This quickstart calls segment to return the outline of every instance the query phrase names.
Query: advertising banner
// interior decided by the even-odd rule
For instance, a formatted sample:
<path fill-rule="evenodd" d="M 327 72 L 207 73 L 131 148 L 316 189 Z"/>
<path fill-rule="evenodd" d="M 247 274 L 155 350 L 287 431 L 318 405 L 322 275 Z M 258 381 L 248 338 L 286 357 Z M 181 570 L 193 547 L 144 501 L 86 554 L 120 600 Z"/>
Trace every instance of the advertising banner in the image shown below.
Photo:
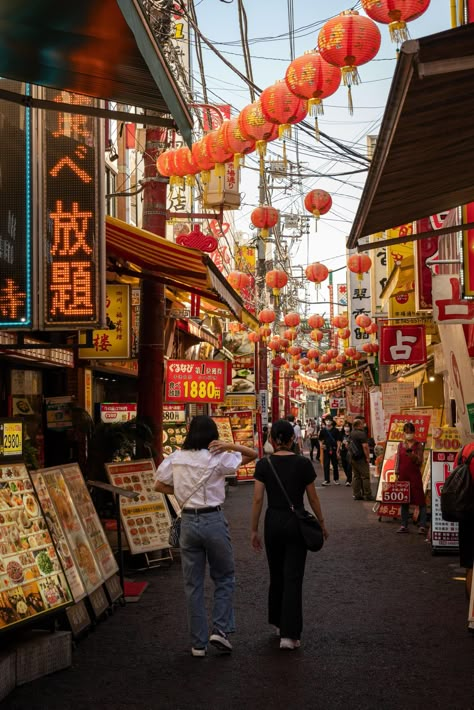
<path fill-rule="evenodd" d="M 390 383 L 382 383 L 381 386 L 384 415 L 384 426 L 385 432 L 388 432 L 389 421 L 391 414 L 403 411 L 414 406 L 414 391 L 413 384 L 409 382 L 392 382 Z"/>
<path fill-rule="evenodd" d="M 415 315 L 416 309 L 414 287 L 414 249 L 413 242 L 403 243 L 403 238 L 411 235 L 413 231 L 412 224 L 402 225 L 394 229 L 387 230 L 386 234 L 387 238 L 400 238 L 400 244 L 392 244 L 387 248 L 388 264 L 388 274 L 390 275 L 397 266 L 401 268 L 403 276 L 398 279 L 397 284 L 393 293 L 389 300 L 389 318 L 407 318 Z"/>
<path fill-rule="evenodd" d="M 21 421 L 12 419 L 0 419 L 0 461 L 4 462 L 17 460 L 21 458 L 23 450 L 23 425 Z"/>
<path fill-rule="evenodd" d="M 409 422 L 413 423 L 415 427 L 415 439 L 426 444 L 428 438 L 430 421 L 430 416 L 424 415 L 419 415 L 415 416 L 410 414 L 392 414 L 390 418 L 388 436 L 389 440 L 398 442 L 404 440 L 403 428 L 406 423 Z"/>
<path fill-rule="evenodd" d="M 42 510 L 26 467 L 23 463 L 0 465 L 0 631 L 50 611 L 56 610 L 72 602 L 72 596 Z"/>
<path fill-rule="evenodd" d="M 165 401 L 171 403 L 200 404 L 207 403 L 224 402 L 226 381 L 225 374 L 226 363 L 222 361 L 204 361 L 168 360 L 166 364 L 165 383 Z"/>
<path fill-rule="evenodd" d="M 112 424 L 129 421 L 137 417 L 137 407 L 136 403 L 100 403 L 100 420 L 105 423 Z"/>
<path fill-rule="evenodd" d="M 139 497 L 137 501 L 120 498 L 121 517 L 131 554 L 145 553 L 154 550 L 170 548 L 168 542 L 170 523 L 170 516 L 164 495 L 154 491 L 154 485 L 155 469 L 153 460 L 143 460 L 139 461 L 106 464 L 107 474 L 112 484 L 138 493 Z"/>
<path fill-rule="evenodd" d="M 471 361 L 468 351 L 462 325 L 438 325 L 443 351 L 444 359 L 448 372 L 449 381 L 456 403 L 460 433 L 463 441 L 471 440 L 473 436 L 469 414 L 469 405 L 474 404 L 474 382 Z"/>
<path fill-rule="evenodd" d="M 426 347 L 426 334 L 424 325 L 403 325 L 398 326 L 381 326 L 380 349 L 380 363 L 386 365 L 415 364 L 420 364 L 425 363 L 427 358 Z"/>
<path fill-rule="evenodd" d="M 432 272 L 430 267 L 425 263 L 429 259 L 432 261 L 438 258 L 439 237 L 434 236 L 421 239 L 415 243 L 415 298 L 417 311 L 422 311 L 431 310 L 433 306 L 432 291 Z M 424 218 L 416 222 L 416 232 L 421 233 L 433 230 L 432 221 L 428 218 Z"/>
<path fill-rule="evenodd" d="M 456 456 L 462 445 L 460 435 L 457 429 L 453 427 L 444 427 L 434 432 L 431 456 L 431 507 L 432 511 L 431 534 L 431 544 L 433 549 L 456 549 L 458 545 L 459 528 L 458 523 L 444 521 L 441 512 L 441 493 L 445 481 L 454 468 Z"/>
<path fill-rule="evenodd" d="M 126 359 L 130 357 L 130 286 L 122 284 L 108 284 L 106 288 L 106 317 L 107 329 L 93 330 L 92 337 L 92 348 L 81 347 L 79 353 L 80 359 Z M 80 333 L 80 344 L 86 344 L 86 334 Z"/>

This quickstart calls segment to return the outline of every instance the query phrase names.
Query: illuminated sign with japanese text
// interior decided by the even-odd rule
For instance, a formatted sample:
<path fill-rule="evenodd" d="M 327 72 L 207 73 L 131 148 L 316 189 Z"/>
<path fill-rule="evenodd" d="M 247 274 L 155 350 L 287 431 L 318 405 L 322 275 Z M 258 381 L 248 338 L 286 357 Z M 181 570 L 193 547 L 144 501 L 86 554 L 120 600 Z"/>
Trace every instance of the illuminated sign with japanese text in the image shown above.
<path fill-rule="evenodd" d="M 0 101 L 0 328 L 16 329 L 32 327 L 32 265 L 31 200 L 31 109 L 6 101 Z M 26 93 L 24 84 L 2 79 L 1 84 L 3 89 L 20 93 Z"/>
<path fill-rule="evenodd" d="M 130 355 L 130 286 L 122 284 L 108 284 L 106 288 L 106 317 L 107 329 L 93 330 L 92 335 L 92 348 L 81 348 L 78 355 L 83 359 L 127 359 Z M 84 344 L 86 340 L 85 333 L 80 333 L 80 343 Z"/>
<path fill-rule="evenodd" d="M 97 120 L 89 116 L 52 111 L 44 111 L 43 135 L 45 150 L 45 198 L 44 231 L 46 243 L 43 257 L 44 291 L 44 324 L 53 328 L 98 324 L 100 318 L 99 305 L 100 296 L 99 275 L 101 241 L 98 173 L 99 169 L 98 132 Z M 88 97 L 46 89 L 46 99 L 78 106 L 94 106 L 94 99 Z"/>
<path fill-rule="evenodd" d="M 187 403 L 224 402 L 225 386 L 226 363 L 221 361 L 204 361 L 168 360 L 166 364 L 165 393 L 165 401 L 172 403 Z"/>

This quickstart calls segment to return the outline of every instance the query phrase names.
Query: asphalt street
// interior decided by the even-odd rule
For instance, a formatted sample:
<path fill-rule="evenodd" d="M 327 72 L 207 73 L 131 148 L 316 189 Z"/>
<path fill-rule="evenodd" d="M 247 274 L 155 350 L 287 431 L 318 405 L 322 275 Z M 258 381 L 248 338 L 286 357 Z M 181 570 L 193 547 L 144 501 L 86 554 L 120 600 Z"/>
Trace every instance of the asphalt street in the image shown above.
<path fill-rule="evenodd" d="M 307 708 L 317 710 L 363 710 L 474 709 L 474 639 L 467 631 L 467 606 L 457 556 L 432 556 L 430 546 L 413 526 L 409 535 L 396 535 L 397 523 L 378 520 L 371 503 L 354 501 L 349 487 L 321 487 L 322 474 L 317 463 L 319 492 L 330 536 L 322 551 L 308 556 L 305 580 L 305 622 L 301 650 L 281 652 L 276 638 L 266 623 L 267 568 L 264 554 L 256 554 L 249 545 L 249 525 L 252 490 L 251 482 L 230 488 L 226 504 L 235 550 L 237 577 L 236 603 L 237 633 L 232 637 L 233 655 L 223 658 L 212 649 L 205 659 L 191 657 L 179 560 L 168 567 L 134 575 L 151 583 L 139 601 L 118 610 L 75 646 L 73 667 L 17 689 L 2 703 L 2 710 L 81 710 L 85 709 L 124 710 L 245 710 Z"/>

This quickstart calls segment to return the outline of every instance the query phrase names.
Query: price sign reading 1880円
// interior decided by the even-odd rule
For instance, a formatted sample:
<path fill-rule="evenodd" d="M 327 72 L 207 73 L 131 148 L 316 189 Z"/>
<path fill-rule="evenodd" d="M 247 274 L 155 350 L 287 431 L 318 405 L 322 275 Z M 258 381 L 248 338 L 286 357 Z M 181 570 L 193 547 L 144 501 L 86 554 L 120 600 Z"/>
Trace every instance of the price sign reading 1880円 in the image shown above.
<path fill-rule="evenodd" d="M 166 366 L 166 391 L 165 400 L 170 403 L 192 403 L 223 402 L 225 394 L 225 363 L 217 361 L 203 361 L 169 360 Z"/>

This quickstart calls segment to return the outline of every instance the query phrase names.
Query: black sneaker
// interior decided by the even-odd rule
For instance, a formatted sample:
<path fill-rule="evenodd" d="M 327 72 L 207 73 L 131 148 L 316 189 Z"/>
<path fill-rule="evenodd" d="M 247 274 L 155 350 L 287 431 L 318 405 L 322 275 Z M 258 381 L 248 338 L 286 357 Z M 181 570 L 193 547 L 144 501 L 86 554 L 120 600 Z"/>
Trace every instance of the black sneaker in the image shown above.
<path fill-rule="evenodd" d="M 214 629 L 209 639 L 210 643 L 218 650 L 222 653 L 226 654 L 230 654 L 232 651 L 232 646 L 225 633 L 218 629 Z"/>

